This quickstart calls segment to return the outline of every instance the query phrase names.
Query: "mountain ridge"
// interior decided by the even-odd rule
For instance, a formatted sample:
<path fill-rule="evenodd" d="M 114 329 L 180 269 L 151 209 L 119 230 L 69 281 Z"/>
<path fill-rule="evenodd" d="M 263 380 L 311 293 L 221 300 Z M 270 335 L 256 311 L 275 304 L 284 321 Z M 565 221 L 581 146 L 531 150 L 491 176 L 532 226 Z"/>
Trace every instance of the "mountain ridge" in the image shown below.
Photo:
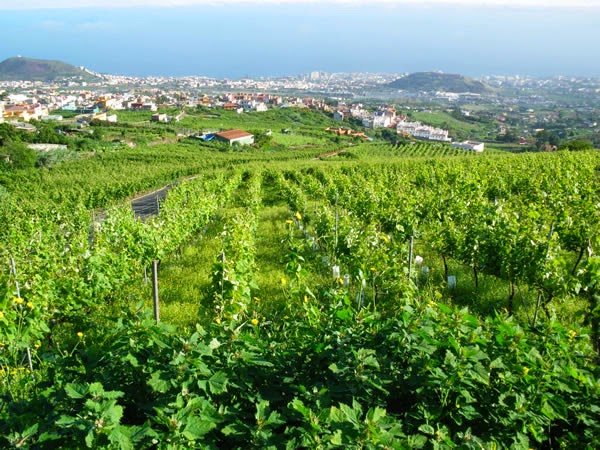
<path fill-rule="evenodd" d="M 81 67 L 77 67 L 61 61 L 29 58 L 19 56 L 12 57 L 0 62 L 0 80 L 5 81 L 54 81 L 62 79 L 74 78 L 80 81 L 92 81 L 99 80 L 101 77 L 88 70 Z"/>
<path fill-rule="evenodd" d="M 477 80 L 457 74 L 448 74 L 440 72 L 416 72 L 400 78 L 388 84 L 387 87 L 394 89 L 398 89 L 410 91 L 440 91 L 454 93 L 485 93 L 493 91 L 489 86 Z"/>

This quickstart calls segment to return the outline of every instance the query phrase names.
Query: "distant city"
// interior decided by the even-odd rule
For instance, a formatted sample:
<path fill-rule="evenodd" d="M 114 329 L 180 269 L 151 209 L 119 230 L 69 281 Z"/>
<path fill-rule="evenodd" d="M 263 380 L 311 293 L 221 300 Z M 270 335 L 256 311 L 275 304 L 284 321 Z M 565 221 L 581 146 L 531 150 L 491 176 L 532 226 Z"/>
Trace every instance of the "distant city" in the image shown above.
<path fill-rule="evenodd" d="M 600 79 L 585 77 L 563 77 L 541 78 L 518 76 L 486 76 L 477 81 L 450 74 L 451 80 L 463 83 L 458 85 L 484 87 L 478 92 L 450 92 L 449 85 L 422 86 L 418 89 L 398 89 L 392 86 L 413 76 L 405 73 L 384 74 L 374 73 L 328 73 L 316 70 L 300 75 L 234 79 L 199 76 L 179 77 L 138 77 L 95 73 L 82 67 L 76 69 L 81 75 L 48 81 L 0 81 L 0 120 L 28 129 L 30 120 L 62 120 L 62 114 L 77 115 L 80 125 L 96 120 L 117 122 L 119 110 L 149 111 L 148 120 L 160 122 L 179 121 L 184 107 L 233 110 L 239 113 L 262 112 L 274 108 L 310 108 L 328 113 L 344 127 L 363 127 L 367 129 L 393 128 L 398 134 L 424 140 L 446 142 L 455 140 L 467 150 L 482 151 L 478 141 L 512 142 L 516 145 L 530 145 L 540 141 L 534 137 L 545 129 L 556 130 L 563 138 L 581 133 L 595 140 L 598 133 L 598 120 L 600 116 Z M 452 119 L 478 125 L 478 133 L 460 127 L 453 129 Z M 567 117 L 559 110 L 565 106 L 574 112 L 575 117 Z M 439 72 L 417 74 L 426 79 L 439 77 Z M 442 114 L 444 121 L 434 120 L 436 111 Z M 176 112 L 158 111 L 162 108 L 177 108 Z M 411 111 L 419 115 L 416 120 L 410 117 Z"/>

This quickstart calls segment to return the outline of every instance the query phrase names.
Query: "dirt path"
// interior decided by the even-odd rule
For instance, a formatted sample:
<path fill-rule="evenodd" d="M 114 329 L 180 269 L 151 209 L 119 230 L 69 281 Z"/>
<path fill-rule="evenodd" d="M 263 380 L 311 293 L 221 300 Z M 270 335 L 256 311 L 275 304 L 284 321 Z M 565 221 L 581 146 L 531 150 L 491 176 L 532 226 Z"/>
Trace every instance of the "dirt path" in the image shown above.
<path fill-rule="evenodd" d="M 336 156 L 347 151 L 349 149 L 344 149 L 336 151 L 319 155 L 314 159 L 319 160 L 326 158 L 333 157 L 331 156 Z"/>

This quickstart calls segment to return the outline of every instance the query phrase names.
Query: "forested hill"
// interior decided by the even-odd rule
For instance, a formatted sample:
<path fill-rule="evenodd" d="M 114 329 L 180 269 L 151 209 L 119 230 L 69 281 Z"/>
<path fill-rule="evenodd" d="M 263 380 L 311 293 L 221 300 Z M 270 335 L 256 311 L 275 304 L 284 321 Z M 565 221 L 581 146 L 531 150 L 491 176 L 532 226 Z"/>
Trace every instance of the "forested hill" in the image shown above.
<path fill-rule="evenodd" d="M 68 78 L 75 78 L 82 81 L 89 81 L 98 80 L 98 76 L 86 70 L 60 61 L 36 59 L 21 57 L 13 57 L 0 62 L 0 80 L 10 81 L 14 80 L 37 81 L 50 81 Z"/>
<path fill-rule="evenodd" d="M 483 93 L 490 92 L 491 88 L 480 81 L 457 74 L 449 74 L 437 72 L 417 72 L 398 79 L 388 84 L 388 88 L 399 89 L 410 91 L 440 91 L 456 93 L 462 93 L 466 92 L 477 93 Z"/>

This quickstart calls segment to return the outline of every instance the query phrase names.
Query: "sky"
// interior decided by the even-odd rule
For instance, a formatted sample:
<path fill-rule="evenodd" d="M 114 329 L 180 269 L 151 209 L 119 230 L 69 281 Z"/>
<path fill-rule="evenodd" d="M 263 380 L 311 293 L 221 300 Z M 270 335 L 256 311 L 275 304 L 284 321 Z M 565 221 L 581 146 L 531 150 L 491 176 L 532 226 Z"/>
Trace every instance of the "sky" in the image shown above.
<path fill-rule="evenodd" d="M 60 60 L 103 73 L 143 76 L 154 75 L 186 76 L 193 75 L 228 78 L 292 75 L 313 71 L 334 72 L 376 72 L 393 73 L 435 70 L 472 76 L 495 75 L 517 75 L 548 76 L 563 75 L 600 77 L 599 42 L 600 0 L 210 0 L 0 0 L 0 60 L 18 55 L 36 58 Z"/>

